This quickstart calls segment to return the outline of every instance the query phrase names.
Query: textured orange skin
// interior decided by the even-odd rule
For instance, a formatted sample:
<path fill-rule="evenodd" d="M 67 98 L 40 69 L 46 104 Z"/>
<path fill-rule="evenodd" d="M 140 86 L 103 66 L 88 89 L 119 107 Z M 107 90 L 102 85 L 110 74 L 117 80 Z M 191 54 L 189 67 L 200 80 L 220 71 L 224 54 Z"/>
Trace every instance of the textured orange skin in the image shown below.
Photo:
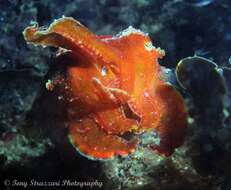
<path fill-rule="evenodd" d="M 160 79 L 162 74 L 161 69 L 158 63 L 158 58 L 163 58 L 164 52 L 151 46 L 151 41 L 149 37 L 139 31 L 128 31 L 117 36 L 98 36 L 89 31 L 88 29 L 75 20 L 71 18 L 64 17 L 54 22 L 47 30 L 43 31 L 34 26 L 25 29 L 24 34 L 26 41 L 36 44 L 45 45 L 64 48 L 68 50 L 67 54 L 72 57 L 72 61 L 67 68 L 67 76 L 65 83 L 71 93 L 70 97 L 68 97 L 69 129 L 70 133 L 69 137 L 72 143 L 80 152 L 89 157 L 95 159 L 104 159 L 111 158 L 115 155 L 127 155 L 135 150 L 138 143 L 138 139 L 127 140 L 120 136 L 127 132 L 136 134 L 155 129 L 160 137 L 160 144 L 150 146 L 159 153 L 168 156 L 172 154 L 175 148 L 180 146 L 183 142 L 187 125 L 186 121 L 187 117 L 183 100 L 180 94 L 170 85 Z M 130 109 L 128 114 L 125 107 Z M 59 56 L 64 55 L 61 52 Z"/>

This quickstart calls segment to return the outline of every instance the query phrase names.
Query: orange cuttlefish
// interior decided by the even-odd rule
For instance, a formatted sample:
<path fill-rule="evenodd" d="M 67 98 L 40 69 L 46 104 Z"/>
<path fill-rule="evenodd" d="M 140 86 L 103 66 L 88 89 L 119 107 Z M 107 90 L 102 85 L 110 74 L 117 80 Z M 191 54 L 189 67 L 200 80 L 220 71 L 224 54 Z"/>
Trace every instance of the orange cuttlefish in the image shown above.
<path fill-rule="evenodd" d="M 65 88 L 68 93 L 63 93 L 67 100 L 67 105 L 69 137 L 70 141 L 79 152 L 88 157 L 94 159 L 105 159 L 112 158 L 116 155 L 125 156 L 133 152 L 137 148 L 139 134 L 146 132 L 155 130 L 160 138 L 160 143 L 155 145 L 150 145 L 151 148 L 160 154 L 167 156 L 171 155 L 177 147 L 183 144 L 185 134 L 187 126 L 187 114 L 182 96 L 167 82 L 163 80 L 163 70 L 158 63 L 158 59 L 163 57 L 165 52 L 159 48 L 154 47 L 148 35 L 130 26 L 129 28 L 114 36 L 101 36 L 93 33 L 80 23 L 74 19 L 69 17 L 64 17 L 54 21 L 47 29 L 31 26 L 26 28 L 23 33 L 26 41 L 35 44 L 47 46 L 59 47 L 58 56 L 69 55 L 71 62 L 67 65 L 67 69 L 65 79 L 59 82 L 65 84 Z M 53 90 L 58 83 L 54 81 L 49 81 L 46 86 L 48 90 Z M 126 138 L 127 133 L 134 134 L 135 138 Z"/>

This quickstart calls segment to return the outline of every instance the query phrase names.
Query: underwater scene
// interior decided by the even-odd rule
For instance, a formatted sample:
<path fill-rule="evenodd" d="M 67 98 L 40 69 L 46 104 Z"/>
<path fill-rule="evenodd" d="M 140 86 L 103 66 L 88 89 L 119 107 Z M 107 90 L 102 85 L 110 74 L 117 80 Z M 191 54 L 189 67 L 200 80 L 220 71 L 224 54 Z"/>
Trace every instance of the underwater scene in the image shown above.
<path fill-rule="evenodd" d="M 75 189 L 130 190 L 231 190 L 231 0 L 225 0 L 17 0 L 0 0 L 0 190 L 9 189 Z"/>

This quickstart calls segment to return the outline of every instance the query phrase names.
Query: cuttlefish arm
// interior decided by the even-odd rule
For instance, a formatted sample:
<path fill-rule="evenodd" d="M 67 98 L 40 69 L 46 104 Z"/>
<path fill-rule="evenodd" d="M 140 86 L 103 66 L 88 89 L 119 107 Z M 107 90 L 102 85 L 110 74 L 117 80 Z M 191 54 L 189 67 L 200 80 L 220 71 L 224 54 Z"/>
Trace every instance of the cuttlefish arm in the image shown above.
<path fill-rule="evenodd" d="M 100 64 L 108 65 L 111 68 L 116 72 L 119 72 L 118 63 L 121 63 L 120 55 L 108 45 L 101 40 L 99 36 L 96 35 L 90 31 L 84 26 L 80 23 L 74 19 L 70 17 L 64 17 L 54 21 L 49 27 L 50 28 L 44 29 L 40 28 L 36 25 L 28 27 L 23 32 L 25 40 L 30 43 L 46 46 L 61 47 L 73 51 L 73 53 L 77 52 L 88 57 L 95 59 L 100 59 L 99 65 Z"/>
<path fill-rule="evenodd" d="M 122 138 L 116 135 L 112 135 L 108 134 L 102 129 L 101 129 L 93 119 L 89 118 L 82 119 L 84 120 L 74 122 L 73 120 L 70 124 L 70 132 L 69 137 L 71 142 L 76 149 L 82 154 L 83 154 L 89 158 L 94 159 L 108 159 L 112 158 L 116 155 L 125 156 L 135 151 L 138 142 L 137 140 L 133 140 L 129 141 Z"/>

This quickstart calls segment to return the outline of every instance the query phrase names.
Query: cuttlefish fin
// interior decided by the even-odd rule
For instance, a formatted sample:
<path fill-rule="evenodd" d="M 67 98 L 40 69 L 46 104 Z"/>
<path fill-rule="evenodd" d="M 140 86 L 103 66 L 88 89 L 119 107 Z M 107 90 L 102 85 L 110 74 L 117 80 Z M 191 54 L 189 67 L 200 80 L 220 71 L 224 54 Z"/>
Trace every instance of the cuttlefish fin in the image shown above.
<path fill-rule="evenodd" d="M 82 154 L 92 159 L 108 159 L 112 158 L 116 155 L 125 156 L 134 151 L 136 147 L 138 142 L 136 140 L 134 141 L 128 141 L 118 136 L 114 135 L 107 134 L 104 130 L 99 127 L 93 119 L 89 118 L 84 118 L 83 120 L 79 121 L 72 121 L 69 125 L 69 137 L 70 141 L 75 148 Z"/>
<path fill-rule="evenodd" d="M 182 96 L 170 85 L 166 84 L 165 84 L 158 86 L 156 90 L 156 97 L 160 103 L 161 101 L 162 103 L 161 112 L 161 116 L 159 124 L 156 128 L 156 130 L 160 138 L 160 144 L 151 146 L 153 150 L 157 151 L 157 152 L 166 156 L 170 156 L 174 151 L 174 149 L 182 145 L 183 144 L 187 126 L 187 115 L 186 110 Z"/>

